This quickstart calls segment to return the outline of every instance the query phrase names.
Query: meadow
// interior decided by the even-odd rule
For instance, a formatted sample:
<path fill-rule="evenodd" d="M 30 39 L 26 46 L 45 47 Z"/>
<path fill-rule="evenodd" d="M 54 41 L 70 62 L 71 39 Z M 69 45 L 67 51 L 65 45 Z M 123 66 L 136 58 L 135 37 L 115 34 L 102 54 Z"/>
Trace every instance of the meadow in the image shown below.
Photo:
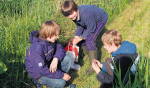
<path fill-rule="evenodd" d="M 26 49 L 30 44 L 28 40 L 29 38 L 29 33 L 33 30 L 38 30 L 41 24 L 42 23 L 47 20 L 55 20 L 61 27 L 62 32 L 59 40 L 62 42 L 66 42 L 69 38 L 73 37 L 73 34 L 75 30 L 75 24 L 71 20 L 67 19 L 61 15 L 60 10 L 60 5 L 64 0 L 1 0 L 0 3 L 0 88 L 35 88 L 34 84 L 28 76 L 25 68 L 24 64 Z M 135 43 L 138 49 L 138 53 L 141 55 L 141 59 L 138 65 L 138 71 L 136 75 L 136 78 L 133 84 L 124 86 L 120 83 L 117 88 L 148 88 L 150 85 L 150 70 L 149 66 L 150 54 L 150 34 L 149 36 L 150 30 L 150 1 L 148 0 L 75 0 L 80 5 L 85 4 L 96 5 L 105 9 L 109 15 L 109 20 L 106 26 L 107 29 L 115 29 L 119 31 L 122 35 L 124 40 L 128 40 Z M 73 84 L 77 84 L 77 88 L 98 88 L 100 84 L 96 78 L 96 74 L 94 73 L 91 75 L 85 75 L 87 70 L 90 66 L 87 55 L 84 56 L 82 65 L 81 70 L 73 74 Z M 109 56 L 103 48 L 104 47 L 100 48 L 102 53 L 101 56 L 101 61 L 105 61 L 104 57 L 105 58 Z"/>

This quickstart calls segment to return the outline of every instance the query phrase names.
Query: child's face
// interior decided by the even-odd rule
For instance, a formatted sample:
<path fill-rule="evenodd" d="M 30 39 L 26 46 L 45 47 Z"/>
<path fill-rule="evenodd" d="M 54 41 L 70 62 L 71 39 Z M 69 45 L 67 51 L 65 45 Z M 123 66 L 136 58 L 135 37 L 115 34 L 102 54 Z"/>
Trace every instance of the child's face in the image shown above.
<path fill-rule="evenodd" d="M 59 33 L 57 33 L 57 34 L 51 37 L 52 38 L 47 38 L 48 41 L 54 43 L 59 37 Z"/>
<path fill-rule="evenodd" d="M 75 20 L 76 19 L 78 14 L 77 13 L 76 11 L 72 11 L 74 12 L 70 15 L 66 17 L 70 19 L 72 20 Z"/>
<path fill-rule="evenodd" d="M 113 43 L 112 45 L 104 43 L 104 48 L 109 52 L 107 53 L 111 53 L 117 50 L 117 48 Z"/>

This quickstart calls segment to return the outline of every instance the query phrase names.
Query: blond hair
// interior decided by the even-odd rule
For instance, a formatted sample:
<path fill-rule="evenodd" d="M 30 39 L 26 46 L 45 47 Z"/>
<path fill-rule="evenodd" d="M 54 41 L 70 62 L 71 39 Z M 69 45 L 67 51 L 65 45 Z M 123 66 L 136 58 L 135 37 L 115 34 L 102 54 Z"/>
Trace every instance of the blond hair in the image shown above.
<path fill-rule="evenodd" d="M 122 37 L 120 33 L 118 31 L 114 30 L 109 30 L 103 34 L 101 39 L 103 43 L 103 44 L 107 44 L 109 45 L 116 44 L 114 45 L 119 46 L 120 45 L 122 41 Z"/>
<path fill-rule="evenodd" d="M 46 21 L 46 22 L 42 24 L 40 29 L 39 32 L 39 37 L 43 39 L 45 39 L 49 37 L 51 38 L 52 37 L 59 34 L 60 32 L 60 26 L 54 21 Z"/>

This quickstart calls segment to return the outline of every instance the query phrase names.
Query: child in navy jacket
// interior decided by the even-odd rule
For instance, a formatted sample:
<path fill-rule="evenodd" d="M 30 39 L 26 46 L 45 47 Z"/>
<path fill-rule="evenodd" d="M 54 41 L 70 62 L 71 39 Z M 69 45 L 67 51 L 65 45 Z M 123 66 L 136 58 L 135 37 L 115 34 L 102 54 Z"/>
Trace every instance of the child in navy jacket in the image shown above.
<path fill-rule="evenodd" d="M 58 24 L 57 24 L 53 21 L 47 21 L 43 24 L 42 24 L 41 28 L 39 31 L 35 31 L 31 32 L 30 39 L 31 44 L 29 49 L 27 50 L 25 64 L 27 71 L 28 72 L 30 77 L 33 78 L 34 82 L 36 83 L 38 88 L 42 88 L 39 86 L 44 85 L 48 86 L 46 87 L 55 88 L 64 88 L 66 81 L 70 80 L 71 76 L 67 73 L 69 71 L 72 61 L 71 56 L 69 53 L 65 53 L 65 51 L 63 47 L 58 43 L 55 41 L 58 39 L 60 31 L 60 28 Z"/>
<path fill-rule="evenodd" d="M 72 20 L 73 20 L 73 22 L 77 25 L 76 34 L 75 32 L 75 37 L 73 39 L 73 44 L 75 45 L 80 43 L 83 48 L 89 52 L 89 56 L 91 61 L 94 61 L 94 59 L 97 59 L 97 53 L 96 40 L 101 31 L 104 27 L 107 21 L 108 17 L 107 13 L 101 8 L 96 7 L 98 6 L 92 5 L 85 5 L 77 6 L 77 4 L 72 0 L 67 0 L 69 1 L 65 1 L 61 7 L 61 11 L 64 16 Z M 81 42 L 82 40 L 82 44 Z"/>

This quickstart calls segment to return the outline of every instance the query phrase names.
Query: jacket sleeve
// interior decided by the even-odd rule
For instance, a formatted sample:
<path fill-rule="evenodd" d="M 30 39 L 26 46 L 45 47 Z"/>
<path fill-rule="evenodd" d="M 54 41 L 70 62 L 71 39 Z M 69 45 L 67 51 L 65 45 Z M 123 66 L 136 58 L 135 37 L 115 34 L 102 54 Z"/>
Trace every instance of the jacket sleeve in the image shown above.
<path fill-rule="evenodd" d="M 75 34 L 77 36 L 81 36 L 84 30 L 84 28 L 78 25 L 77 24 L 77 28 Z"/>
<path fill-rule="evenodd" d="M 35 60 L 33 62 L 34 68 L 35 66 L 36 71 L 40 71 L 39 72 L 42 76 L 46 76 L 50 78 L 54 78 L 58 79 L 63 77 L 64 74 L 61 70 L 57 69 L 57 71 L 53 73 L 49 71 L 49 69 L 47 65 L 45 63 L 45 57 L 42 46 L 40 45 L 35 46 L 33 49 L 31 49 L 30 53 L 31 59 Z"/>
<path fill-rule="evenodd" d="M 64 47 L 60 44 L 57 43 L 56 47 L 56 51 L 54 55 L 54 58 L 58 58 L 59 61 L 62 61 L 66 54 L 64 53 L 66 53 Z"/>
<path fill-rule="evenodd" d="M 112 68 L 110 68 L 110 65 L 106 62 L 102 62 L 103 65 L 100 72 L 98 73 L 97 78 L 97 79 L 103 83 L 112 83 L 113 81 L 113 76 L 114 76 Z"/>
<path fill-rule="evenodd" d="M 100 71 L 98 75 L 97 73 L 97 78 L 100 82 L 105 84 L 106 83 L 112 83 L 113 81 L 113 76 L 106 73 L 102 71 Z"/>
<path fill-rule="evenodd" d="M 89 35 L 94 32 L 95 32 L 96 28 L 97 24 L 96 26 L 96 21 L 94 17 L 95 16 L 89 15 L 85 17 L 85 24 L 87 28 L 83 33 L 81 36 L 82 38 L 87 39 L 88 35 Z"/>

